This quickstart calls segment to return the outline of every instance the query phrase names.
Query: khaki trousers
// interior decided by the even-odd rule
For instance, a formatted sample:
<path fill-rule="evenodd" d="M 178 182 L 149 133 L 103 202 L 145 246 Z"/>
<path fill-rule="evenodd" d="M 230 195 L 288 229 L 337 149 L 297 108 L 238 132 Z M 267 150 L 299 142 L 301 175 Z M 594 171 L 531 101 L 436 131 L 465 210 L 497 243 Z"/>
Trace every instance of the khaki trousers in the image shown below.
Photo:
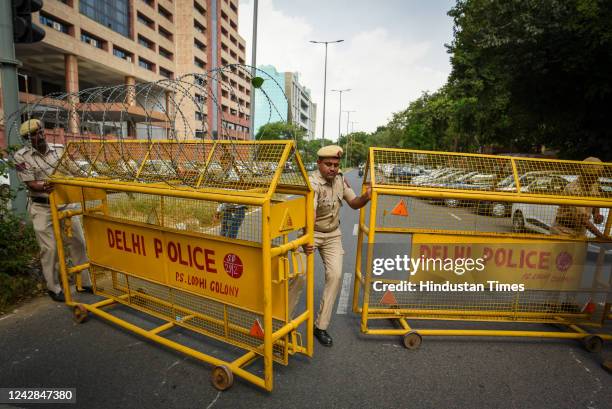
<path fill-rule="evenodd" d="M 326 330 L 330 323 L 334 305 L 340 288 L 341 287 L 343 258 L 344 252 L 342 245 L 342 237 L 339 229 L 334 232 L 328 233 L 323 233 L 315 232 L 314 245 L 318 250 L 323 262 L 325 270 L 325 285 L 317 317 L 315 321 L 315 326 L 322 330 Z"/>
<path fill-rule="evenodd" d="M 325 285 L 316 320 L 315 325 L 318 329 L 326 330 L 330 323 L 334 305 L 341 285 L 342 277 L 342 269 L 344 252 L 341 239 L 341 231 L 338 229 L 329 233 L 315 232 L 314 241 L 314 247 L 318 250 L 323 262 L 325 270 Z M 294 317 L 294 311 L 300 298 L 302 290 L 305 284 L 305 274 L 289 281 L 289 299 L 288 304 L 290 317 Z"/>
<path fill-rule="evenodd" d="M 59 273 L 57 267 L 58 260 L 57 245 L 54 235 L 53 230 L 51 210 L 49 206 L 32 202 L 29 206 L 29 212 L 32 220 L 35 233 L 40 249 L 40 256 L 43 274 L 47 285 L 48 290 L 59 293 L 62 289 L 59 279 Z M 73 265 L 79 265 L 89 262 L 86 253 L 85 242 L 82 227 L 79 218 L 73 216 L 72 221 L 72 237 L 67 237 L 61 228 L 63 241 L 68 244 L 70 255 Z M 82 272 L 82 285 L 87 286 L 92 286 L 88 269 Z"/>

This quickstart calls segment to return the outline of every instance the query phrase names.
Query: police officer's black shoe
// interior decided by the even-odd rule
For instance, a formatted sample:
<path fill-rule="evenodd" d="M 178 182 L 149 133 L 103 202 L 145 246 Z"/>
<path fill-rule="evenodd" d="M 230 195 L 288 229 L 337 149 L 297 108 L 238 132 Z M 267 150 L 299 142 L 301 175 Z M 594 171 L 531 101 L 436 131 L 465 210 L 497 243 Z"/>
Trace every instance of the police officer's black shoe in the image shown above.
<path fill-rule="evenodd" d="M 315 325 L 314 330 L 314 335 L 320 343 L 324 346 L 331 347 L 333 343 L 332 337 L 330 336 L 326 330 L 324 330 L 318 329 Z"/>
<path fill-rule="evenodd" d="M 54 301 L 59 302 L 65 302 L 65 297 L 63 291 L 58 292 L 60 293 L 56 293 L 54 292 L 49 290 L 48 293 L 48 294 Z"/>
<path fill-rule="evenodd" d="M 82 290 L 78 291 L 79 292 L 87 293 L 92 294 L 94 293 L 93 290 L 92 286 L 82 286 Z"/>

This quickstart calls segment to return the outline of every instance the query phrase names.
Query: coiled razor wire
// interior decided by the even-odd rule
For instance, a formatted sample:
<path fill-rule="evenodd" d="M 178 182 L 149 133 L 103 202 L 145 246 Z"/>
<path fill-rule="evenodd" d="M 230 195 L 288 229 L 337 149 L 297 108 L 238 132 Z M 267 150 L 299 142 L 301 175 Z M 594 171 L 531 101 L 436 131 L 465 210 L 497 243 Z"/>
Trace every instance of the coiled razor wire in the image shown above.
<path fill-rule="evenodd" d="M 62 172 L 76 177 L 83 176 L 84 171 L 91 175 L 123 180 L 141 180 L 140 174 L 142 157 L 133 156 L 133 149 L 126 148 L 130 140 L 145 140 L 149 142 L 143 149 L 160 148 L 159 140 L 168 140 L 178 142 L 197 139 L 224 140 L 225 159 L 240 161 L 241 168 L 253 172 L 259 172 L 258 166 L 249 166 L 243 155 L 238 152 L 238 143 L 228 141 L 237 141 L 235 124 L 228 120 L 220 100 L 239 101 L 236 87 L 229 78 L 228 74 L 235 74 L 247 80 L 262 97 L 256 111 L 258 118 L 266 118 L 262 123 L 267 124 L 273 118 L 287 122 L 287 112 L 280 110 L 274 102 L 274 97 L 287 100 L 283 87 L 265 71 L 244 64 L 231 64 L 207 72 L 186 74 L 174 79 L 165 79 L 154 82 L 87 88 L 75 93 L 51 93 L 23 106 L 21 110 L 5 118 L 6 135 L 19 135 L 16 116 L 20 117 L 21 122 L 35 118 L 44 123 L 46 142 L 64 145 L 71 141 L 96 141 L 103 146 L 107 140 L 113 140 L 124 165 L 120 168 L 95 166 L 95 160 L 104 162 L 104 157 L 100 158 L 91 153 L 83 153 L 69 165 L 64 159 Z M 152 171 L 158 173 L 157 181 L 180 180 L 185 177 L 178 166 L 200 169 L 206 157 L 194 157 L 193 152 L 185 152 L 189 144 L 175 143 L 172 149 L 170 161 L 164 161 L 161 166 L 153 167 Z M 215 136 L 209 127 L 207 117 L 215 114 L 221 124 Z M 249 118 L 239 102 L 236 110 L 227 106 L 233 117 Z M 26 138 L 22 138 L 23 145 L 31 147 L 31 142 Z M 195 121 L 188 119 L 195 117 L 197 112 L 201 117 Z M 220 96 L 213 91 L 219 84 Z M 186 185 L 193 185 L 192 180 L 184 180 Z M 102 147 L 102 155 L 106 155 L 108 151 Z M 266 135 L 266 138 L 274 139 L 275 135 Z M 54 163 L 60 158 L 52 158 Z M 266 87 L 261 87 L 262 80 Z"/>

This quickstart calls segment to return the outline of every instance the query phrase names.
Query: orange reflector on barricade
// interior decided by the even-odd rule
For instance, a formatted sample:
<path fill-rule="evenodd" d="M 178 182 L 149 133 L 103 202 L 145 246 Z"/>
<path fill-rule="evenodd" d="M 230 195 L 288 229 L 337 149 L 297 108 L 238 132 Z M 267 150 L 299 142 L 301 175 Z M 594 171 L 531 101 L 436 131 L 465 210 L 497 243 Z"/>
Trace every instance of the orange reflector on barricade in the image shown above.
<path fill-rule="evenodd" d="M 402 198 L 392 210 L 391 213 L 392 215 L 405 216 L 409 216 L 409 213 L 405 202 Z"/>
<path fill-rule="evenodd" d="M 596 308 L 596 304 L 589 300 L 583 307 L 582 312 L 584 313 L 591 314 L 595 312 Z"/>
<path fill-rule="evenodd" d="M 397 301 L 396 298 L 392 292 L 388 290 L 383 296 L 381 299 L 381 304 L 386 305 L 397 305 Z"/>
<path fill-rule="evenodd" d="M 264 337 L 264 332 L 260 322 L 259 319 L 256 319 L 251 327 L 249 335 L 258 338 L 263 339 Z"/>
<path fill-rule="evenodd" d="M 281 225 L 280 229 L 278 230 L 282 231 L 293 230 L 294 226 L 294 224 L 288 209 L 285 209 L 285 211 Z"/>

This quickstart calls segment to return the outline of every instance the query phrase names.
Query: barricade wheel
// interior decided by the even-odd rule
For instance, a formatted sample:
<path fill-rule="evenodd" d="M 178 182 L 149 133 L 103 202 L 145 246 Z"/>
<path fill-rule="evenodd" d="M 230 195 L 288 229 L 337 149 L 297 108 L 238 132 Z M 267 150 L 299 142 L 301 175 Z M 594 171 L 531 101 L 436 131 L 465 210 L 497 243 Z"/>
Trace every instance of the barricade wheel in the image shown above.
<path fill-rule="evenodd" d="M 220 365 L 213 368 L 211 375 L 211 381 L 214 387 L 218 390 L 223 391 L 229 389 L 233 384 L 234 379 L 231 371 L 228 367 L 224 365 Z"/>
<path fill-rule="evenodd" d="M 408 332 L 402 339 L 404 347 L 411 350 L 419 348 L 422 342 L 422 338 L 421 335 L 416 332 Z"/>
<path fill-rule="evenodd" d="M 591 335 L 582 339 L 582 342 L 585 349 L 589 352 L 593 353 L 600 352 L 603 346 L 603 341 L 601 337 L 595 335 Z"/>
<path fill-rule="evenodd" d="M 82 323 L 87 320 L 88 316 L 88 312 L 86 308 L 79 304 L 74 307 L 73 312 L 73 320 L 77 323 Z"/>

